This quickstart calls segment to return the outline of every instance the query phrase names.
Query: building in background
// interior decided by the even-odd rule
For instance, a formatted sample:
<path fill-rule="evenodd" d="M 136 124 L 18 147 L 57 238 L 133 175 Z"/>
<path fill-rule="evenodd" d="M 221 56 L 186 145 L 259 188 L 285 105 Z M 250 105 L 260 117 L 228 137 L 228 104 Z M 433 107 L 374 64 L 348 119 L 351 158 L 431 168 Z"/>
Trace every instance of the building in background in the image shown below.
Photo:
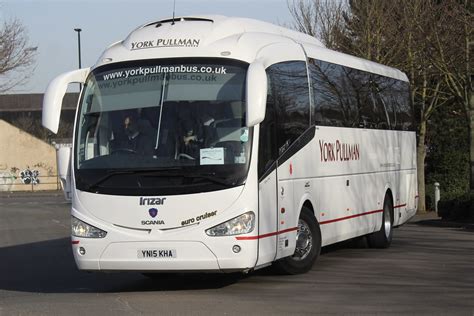
<path fill-rule="evenodd" d="M 72 130 L 78 95 L 77 93 L 68 93 L 64 99 L 59 132 L 53 139 L 48 131 L 41 126 L 41 117 L 43 94 L 20 94 L 0 95 L 0 191 L 10 191 L 55 190 L 59 188 L 57 177 L 56 151 L 54 143 L 71 143 Z"/>

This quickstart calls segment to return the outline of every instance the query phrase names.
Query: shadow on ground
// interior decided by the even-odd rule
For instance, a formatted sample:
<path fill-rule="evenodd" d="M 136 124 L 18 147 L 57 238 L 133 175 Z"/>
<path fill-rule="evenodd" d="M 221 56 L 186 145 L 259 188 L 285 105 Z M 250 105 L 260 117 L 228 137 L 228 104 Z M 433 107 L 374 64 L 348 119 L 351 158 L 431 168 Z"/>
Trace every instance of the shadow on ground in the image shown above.
<path fill-rule="evenodd" d="M 244 276 L 239 274 L 160 274 L 153 278 L 146 277 L 139 273 L 126 272 L 108 273 L 91 273 L 80 271 L 76 268 L 71 251 L 69 238 L 61 238 L 52 240 L 0 248 L 0 289 L 10 291 L 49 293 L 127 292 L 144 291 L 160 291 L 212 289 L 216 289 L 224 287 L 239 281 Z"/>
<path fill-rule="evenodd" d="M 470 219 L 460 220 L 455 220 L 435 219 L 424 219 L 426 220 L 421 220 L 411 223 L 413 224 L 425 226 L 440 227 L 451 228 L 455 228 L 466 231 L 470 231 L 474 232 L 474 221 L 473 219 L 469 220 Z"/>
<path fill-rule="evenodd" d="M 210 274 L 206 273 L 186 273 L 158 274 L 146 276 L 136 272 L 90 273 L 77 270 L 71 251 L 69 238 L 62 238 L 45 241 L 12 246 L 0 248 L 0 289 L 10 291 L 45 293 L 76 293 L 117 292 L 160 291 L 198 290 L 207 289 L 219 289 L 233 284 L 252 275 L 263 276 L 273 276 L 281 274 L 270 268 L 259 270 L 254 273 L 247 275 L 240 273 L 225 274 L 221 273 Z M 358 249 L 367 248 L 365 238 L 359 238 L 322 248 L 322 255 L 344 249 Z"/>

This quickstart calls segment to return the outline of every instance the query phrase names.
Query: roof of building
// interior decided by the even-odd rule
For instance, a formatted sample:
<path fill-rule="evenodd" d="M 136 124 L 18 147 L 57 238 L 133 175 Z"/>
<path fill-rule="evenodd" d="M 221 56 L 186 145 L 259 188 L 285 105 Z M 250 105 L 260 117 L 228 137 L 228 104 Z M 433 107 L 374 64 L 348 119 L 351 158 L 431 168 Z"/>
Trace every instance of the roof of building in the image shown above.
<path fill-rule="evenodd" d="M 38 93 L 34 94 L 6 94 L 0 95 L 0 112 L 18 112 L 41 111 L 42 107 L 43 98 L 44 94 Z M 66 93 L 65 97 L 64 95 L 62 110 L 76 110 L 77 104 L 79 93 Z"/>

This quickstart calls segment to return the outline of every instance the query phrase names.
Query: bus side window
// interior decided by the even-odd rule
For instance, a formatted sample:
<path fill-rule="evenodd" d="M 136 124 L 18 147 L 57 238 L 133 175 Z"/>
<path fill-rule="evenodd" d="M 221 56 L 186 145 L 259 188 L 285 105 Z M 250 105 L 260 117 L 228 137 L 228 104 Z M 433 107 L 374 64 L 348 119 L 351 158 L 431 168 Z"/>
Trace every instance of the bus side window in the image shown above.
<path fill-rule="evenodd" d="M 351 78 L 352 74 L 351 69 L 347 69 L 339 65 L 317 60 L 310 59 L 309 64 L 311 83 L 313 87 L 313 98 L 315 109 L 315 124 L 325 126 L 350 127 L 356 127 L 358 123 L 358 118 L 356 104 L 358 105 L 356 81 Z"/>
<path fill-rule="evenodd" d="M 390 84 L 390 79 L 379 75 L 371 74 L 370 77 L 370 94 L 373 100 L 374 106 L 373 112 L 374 112 L 375 128 L 380 129 L 390 129 L 390 124 L 388 103 L 386 101 L 383 96 L 384 92 Z"/>
<path fill-rule="evenodd" d="M 384 84 L 381 88 L 379 94 L 385 105 L 390 124 L 390 129 L 394 129 L 394 130 L 398 129 L 400 123 L 399 120 L 399 106 L 397 100 L 397 93 L 398 95 L 397 89 L 398 81 L 394 79 L 390 78 L 384 78 Z"/>
<path fill-rule="evenodd" d="M 267 74 L 268 85 L 266 111 L 264 120 L 260 123 L 259 142 L 258 165 L 258 175 L 259 179 L 264 175 L 273 164 L 277 158 L 276 129 L 276 125 L 273 95 L 271 86 L 272 86 L 271 80 Z"/>
<path fill-rule="evenodd" d="M 272 98 L 276 116 L 277 132 L 278 155 L 283 154 L 295 140 L 309 128 L 310 122 L 309 90 L 306 64 L 302 61 L 291 61 L 274 64 L 268 68 L 268 73 L 272 86 Z"/>
<path fill-rule="evenodd" d="M 401 117 L 411 118 L 411 114 L 405 114 L 409 108 L 400 105 L 406 103 L 403 99 L 407 94 L 392 86 L 403 83 L 397 80 L 344 66 L 314 59 L 310 59 L 309 64 L 310 76 L 313 87 L 313 98 L 315 106 L 315 125 L 386 130 L 392 128 L 400 129 Z"/>
<path fill-rule="evenodd" d="M 381 92 L 381 96 L 385 102 L 387 111 L 390 121 L 390 128 L 396 130 L 406 130 L 413 131 L 414 129 L 413 116 L 413 110 L 410 103 L 409 84 L 406 82 L 390 78 L 385 78 L 386 85 Z"/>
<path fill-rule="evenodd" d="M 413 105 L 411 104 L 409 86 L 408 82 L 398 82 L 399 89 L 397 89 L 397 94 L 396 98 L 397 102 L 397 108 L 399 120 L 398 128 L 396 128 L 400 130 L 411 131 L 415 131 L 414 112 Z"/>

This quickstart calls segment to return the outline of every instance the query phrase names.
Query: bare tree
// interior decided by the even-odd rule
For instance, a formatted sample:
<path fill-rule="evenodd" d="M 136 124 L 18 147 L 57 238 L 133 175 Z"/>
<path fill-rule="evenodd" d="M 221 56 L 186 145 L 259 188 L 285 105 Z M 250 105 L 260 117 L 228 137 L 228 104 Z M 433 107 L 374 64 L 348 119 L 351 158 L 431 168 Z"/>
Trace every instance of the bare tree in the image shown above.
<path fill-rule="evenodd" d="M 23 84 L 31 76 L 33 69 L 37 47 L 28 46 L 28 37 L 25 29 L 19 20 L 14 19 L 10 21 L 4 21 L 0 28 L 0 94 L 10 90 L 14 87 Z"/>
<path fill-rule="evenodd" d="M 437 4 L 431 4 L 436 9 L 432 10 L 432 19 L 436 21 L 431 27 L 436 30 L 432 35 L 427 42 L 426 48 L 427 56 L 435 69 L 439 72 L 445 83 L 450 97 L 463 106 L 469 129 L 470 157 L 470 188 L 471 200 L 474 196 L 474 94 L 473 79 L 474 73 L 471 59 L 471 53 L 474 48 L 474 2 L 466 0 L 445 0 Z"/>
<path fill-rule="evenodd" d="M 448 101 L 448 97 L 443 80 L 439 72 L 433 68 L 432 64 L 427 56 L 428 52 L 427 47 L 430 38 L 440 31 L 432 26 L 437 21 L 432 19 L 435 9 L 430 1 L 417 0 L 398 0 L 394 2 L 398 6 L 398 10 L 395 8 L 390 14 L 394 18 L 393 22 L 400 21 L 398 29 L 399 35 L 393 44 L 402 48 L 402 53 L 396 67 L 400 68 L 406 72 L 409 78 L 411 85 L 411 98 L 414 108 L 418 115 L 417 169 L 419 202 L 417 211 L 423 214 L 426 210 L 425 160 L 426 161 L 428 143 L 427 142 L 428 124 L 429 120 L 436 109 L 444 105 Z"/>
<path fill-rule="evenodd" d="M 23 131 L 32 135 L 44 141 L 48 140 L 49 135 L 48 130 L 44 128 L 41 124 L 41 120 L 36 117 L 32 116 L 31 113 L 21 113 L 17 118 L 12 121 L 12 124 L 17 127 Z"/>
<path fill-rule="evenodd" d="M 347 31 L 345 32 L 346 36 L 342 39 L 341 50 L 360 57 L 388 65 L 396 66 L 403 51 L 403 47 L 394 44 L 399 41 L 401 25 L 394 13 L 398 4 L 397 1 L 376 1 L 370 0 L 366 1 L 358 0 L 349 0 L 349 9 L 344 15 L 345 27 Z"/>
<path fill-rule="evenodd" d="M 333 49 L 338 49 L 338 45 L 342 34 L 344 20 L 343 16 L 347 9 L 346 3 L 342 1 L 322 0 L 287 0 L 287 5 L 293 20 L 291 27 L 299 31 L 313 36 L 317 38 L 327 47 Z"/>
<path fill-rule="evenodd" d="M 323 30 L 331 35 L 328 47 L 403 70 L 408 75 L 411 86 L 411 99 L 419 118 L 417 152 L 418 182 L 419 203 L 418 208 L 419 212 L 425 212 L 425 178 L 426 138 L 429 118 L 436 109 L 452 100 L 453 93 L 449 93 L 451 90 L 468 101 L 465 83 L 454 85 L 452 59 L 459 54 L 453 53 L 452 36 L 455 28 L 464 30 L 464 34 L 472 34 L 472 24 L 458 24 L 457 28 L 451 21 L 454 4 L 462 0 L 427 1 L 423 0 L 348 0 L 347 7 L 340 1 L 308 0 L 295 0 L 288 6 L 295 21 L 294 28 L 315 36 L 324 41 Z M 328 16 L 339 17 L 329 32 L 322 27 L 324 19 L 321 18 L 323 11 Z M 450 55 L 445 51 L 445 61 L 442 65 L 436 66 L 442 60 L 439 53 L 434 57 L 433 52 L 446 50 L 455 55 Z M 468 46 L 470 36 L 466 36 L 460 42 Z M 465 14 L 457 17 L 472 21 L 472 17 Z M 463 55 L 465 60 L 470 60 L 468 54 Z M 439 47 L 433 48 L 434 39 Z M 336 4 L 342 5 L 342 12 Z M 342 14 L 343 20 L 338 19 Z M 464 0 L 467 7 L 468 0 Z M 458 51 L 467 51 L 458 48 Z M 451 6 L 445 5 L 452 2 Z"/>

